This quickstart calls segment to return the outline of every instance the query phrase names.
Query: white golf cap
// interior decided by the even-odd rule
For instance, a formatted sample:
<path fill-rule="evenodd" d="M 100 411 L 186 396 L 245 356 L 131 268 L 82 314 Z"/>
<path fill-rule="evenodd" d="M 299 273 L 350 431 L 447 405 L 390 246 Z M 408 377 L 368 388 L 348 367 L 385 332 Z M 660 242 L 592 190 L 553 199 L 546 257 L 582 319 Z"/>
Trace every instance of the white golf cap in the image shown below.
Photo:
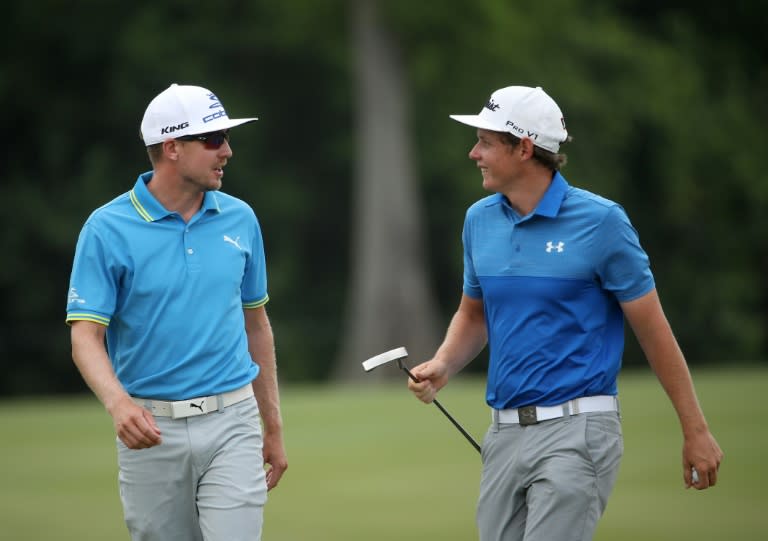
<path fill-rule="evenodd" d="M 539 87 L 510 86 L 495 91 L 478 115 L 450 115 L 450 118 L 473 127 L 499 132 L 507 132 L 519 138 L 529 138 L 535 145 L 557 154 L 561 143 L 567 140 L 568 134 L 562 112 L 554 100 Z"/>
<path fill-rule="evenodd" d="M 217 96 L 209 90 L 198 86 L 180 85 L 174 83 L 154 98 L 149 104 L 144 114 L 140 129 L 145 145 L 149 146 L 166 140 L 183 136 L 219 131 L 257 120 L 257 118 L 230 119 Z"/>

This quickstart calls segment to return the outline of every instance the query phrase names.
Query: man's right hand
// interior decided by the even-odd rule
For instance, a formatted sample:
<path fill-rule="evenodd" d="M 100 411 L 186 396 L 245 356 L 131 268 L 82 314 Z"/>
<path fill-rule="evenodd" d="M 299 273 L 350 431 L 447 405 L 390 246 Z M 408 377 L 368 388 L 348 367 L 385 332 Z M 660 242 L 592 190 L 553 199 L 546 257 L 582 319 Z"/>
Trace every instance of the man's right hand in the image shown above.
<path fill-rule="evenodd" d="M 437 392 L 447 384 L 448 378 L 447 370 L 444 364 L 434 359 L 432 359 L 414 367 L 410 371 L 418 381 L 408 380 L 408 387 L 418 399 L 425 403 L 431 403 L 434 399 Z"/>
<path fill-rule="evenodd" d="M 149 411 L 137 405 L 129 396 L 119 402 L 109 413 L 111 414 L 116 434 L 128 448 L 137 450 L 152 447 L 161 443 L 161 432 L 157 425 L 153 416 Z"/>

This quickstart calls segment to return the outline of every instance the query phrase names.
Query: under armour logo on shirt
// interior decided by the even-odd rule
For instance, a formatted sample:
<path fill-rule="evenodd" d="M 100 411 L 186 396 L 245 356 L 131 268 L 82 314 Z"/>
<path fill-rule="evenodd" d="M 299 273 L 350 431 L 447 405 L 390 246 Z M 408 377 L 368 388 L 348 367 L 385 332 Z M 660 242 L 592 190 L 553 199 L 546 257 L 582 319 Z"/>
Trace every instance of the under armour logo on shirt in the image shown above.
<path fill-rule="evenodd" d="M 552 241 L 548 241 L 546 244 L 546 252 L 550 254 L 553 250 L 559 253 L 564 251 L 565 242 L 561 241 L 560 241 L 556 244 L 555 245 Z"/>

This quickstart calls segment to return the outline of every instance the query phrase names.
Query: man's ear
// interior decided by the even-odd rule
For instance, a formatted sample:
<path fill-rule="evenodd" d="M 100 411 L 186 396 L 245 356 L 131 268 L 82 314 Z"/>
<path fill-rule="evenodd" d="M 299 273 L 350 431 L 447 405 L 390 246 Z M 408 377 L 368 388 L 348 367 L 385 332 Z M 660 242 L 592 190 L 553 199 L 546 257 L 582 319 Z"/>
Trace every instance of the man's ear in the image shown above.
<path fill-rule="evenodd" d="M 169 139 L 162 142 L 163 154 L 167 159 L 174 161 L 178 159 L 179 153 L 179 147 L 180 143 L 174 139 Z"/>
<path fill-rule="evenodd" d="M 522 159 L 529 159 L 533 158 L 534 152 L 534 145 L 531 139 L 526 137 L 521 139 L 518 148 L 519 153 L 520 151 Z"/>

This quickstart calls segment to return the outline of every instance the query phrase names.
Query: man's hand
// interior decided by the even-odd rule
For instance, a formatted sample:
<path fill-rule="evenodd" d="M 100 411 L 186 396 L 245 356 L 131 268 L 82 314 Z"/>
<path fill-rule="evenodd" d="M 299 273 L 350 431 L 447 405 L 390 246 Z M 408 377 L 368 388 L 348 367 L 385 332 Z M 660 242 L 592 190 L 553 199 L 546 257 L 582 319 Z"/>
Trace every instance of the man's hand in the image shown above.
<path fill-rule="evenodd" d="M 125 397 L 108 411 L 112 417 L 116 434 L 129 449 L 145 449 L 162 443 L 161 433 L 152 414 L 147 410 L 134 403 L 129 397 Z"/>
<path fill-rule="evenodd" d="M 281 436 L 265 434 L 264 439 L 263 453 L 266 472 L 267 487 L 268 491 L 276 487 L 288 466 L 287 458 Z"/>
<path fill-rule="evenodd" d="M 683 467 L 684 481 L 686 488 L 694 488 L 698 490 L 703 490 L 714 486 L 717 482 L 719 467 L 724 455 L 711 433 L 708 430 L 699 434 L 686 438 L 683 447 Z M 694 467 L 698 478 L 694 479 L 693 474 Z"/>
<path fill-rule="evenodd" d="M 447 384 L 449 376 L 446 366 L 434 358 L 416 366 L 410 370 L 413 375 L 418 381 L 408 380 L 408 387 L 418 399 L 425 403 L 431 403 L 434 399 L 437 392 Z"/>

